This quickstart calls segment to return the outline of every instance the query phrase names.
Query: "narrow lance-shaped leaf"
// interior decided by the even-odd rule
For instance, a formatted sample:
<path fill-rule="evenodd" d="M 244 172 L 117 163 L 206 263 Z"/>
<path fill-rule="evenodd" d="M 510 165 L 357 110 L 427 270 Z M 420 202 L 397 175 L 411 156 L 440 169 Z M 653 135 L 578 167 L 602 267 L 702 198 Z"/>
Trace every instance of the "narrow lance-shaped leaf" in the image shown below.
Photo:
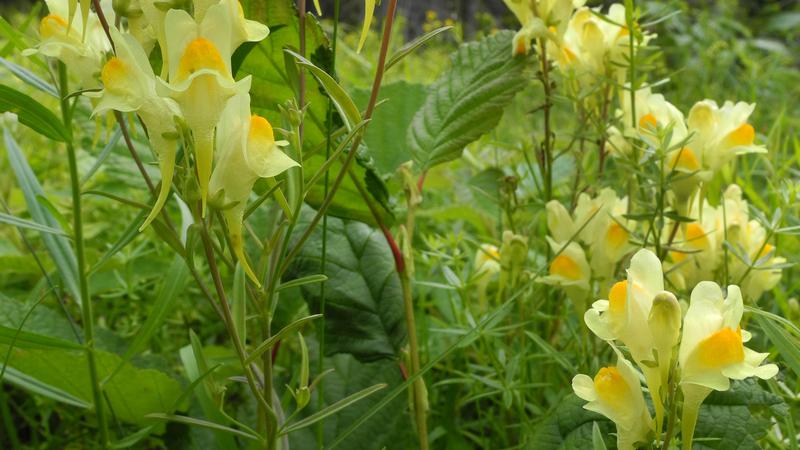
<path fill-rule="evenodd" d="M 38 199 L 39 196 L 44 196 L 44 192 L 26 159 L 8 129 L 4 129 L 4 140 L 11 168 L 17 179 L 24 196 L 28 210 L 34 221 L 54 229 L 62 229 L 58 221 L 52 213 L 42 206 Z M 66 237 L 44 232 L 42 238 L 67 290 L 80 305 L 81 297 L 77 282 L 78 274 L 76 258 L 69 241 Z"/>
<path fill-rule="evenodd" d="M 70 132 L 64 127 L 62 123 L 49 109 L 29 96 L 5 85 L 0 85 L 0 112 L 11 112 L 17 115 L 19 122 L 29 127 L 35 131 L 51 139 L 62 142 L 67 142 L 71 140 Z"/>

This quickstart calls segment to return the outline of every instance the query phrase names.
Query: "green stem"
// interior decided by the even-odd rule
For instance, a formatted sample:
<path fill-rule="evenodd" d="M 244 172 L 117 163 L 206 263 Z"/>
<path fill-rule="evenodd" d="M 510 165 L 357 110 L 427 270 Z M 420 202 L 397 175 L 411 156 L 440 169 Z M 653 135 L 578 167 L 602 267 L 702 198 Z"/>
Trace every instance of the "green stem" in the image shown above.
<path fill-rule="evenodd" d="M 321 331 L 318 335 L 319 349 L 317 361 L 317 375 L 324 372 L 325 339 L 325 329 L 326 323 L 325 319 L 326 301 L 326 282 L 321 282 L 320 287 L 320 312 L 321 316 L 319 327 Z M 333 30 L 331 46 L 332 55 L 331 64 L 334 78 L 336 74 L 336 56 L 340 8 L 340 0 L 334 0 Z M 325 214 L 322 219 L 322 234 L 320 270 L 325 275 L 327 264 L 327 228 L 328 218 Z M 332 145 L 333 119 L 334 104 L 331 98 L 328 106 L 326 152 L 326 161 L 330 158 Z M 317 384 L 317 411 L 321 410 L 324 406 L 324 379 Z M 322 450 L 324 446 L 324 421 L 320 420 L 317 426 L 316 433 L 318 449 Z M 329 194 L 329 170 L 324 171 L 324 197 Z"/>
<path fill-rule="evenodd" d="M 545 135 L 543 143 L 543 161 L 542 165 L 544 169 L 543 174 L 544 180 L 545 202 L 552 200 L 553 169 L 553 163 L 554 161 L 551 134 L 551 109 L 553 98 L 552 91 L 552 87 L 549 76 L 550 65 L 547 56 L 546 43 L 544 39 L 540 39 L 539 44 L 541 63 L 541 80 L 543 84 L 545 99 L 545 103 L 543 108 Z"/>
<path fill-rule="evenodd" d="M 410 353 L 410 366 L 409 376 L 414 377 L 420 370 L 419 346 L 417 339 L 412 286 L 414 271 L 413 240 L 415 225 L 415 216 L 416 208 L 422 200 L 419 191 L 409 172 L 404 172 L 405 184 L 405 192 L 407 204 L 407 216 L 401 250 L 402 254 L 403 266 L 396 267 L 400 277 L 403 296 Z M 420 450 L 429 450 L 427 423 L 427 394 L 423 377 L 418 377 L 412 386 L 413 395 L 414 413 L 418 436 Z"/>
<path fill-rule="evenodd" d="M 73 227 L 77 267 L 79 278 L 80 302 L 85 341 L 86 352 L 94 405 L 100 432 L 101 448 L 107 448 L 109 441 L 109 432 L 96 360 L 94 337 L 94 320 L 93 307 L 89 292 L 85 258 L 85 249 L 83 233 L 80 182 L 77 166 L 76 151 L 70 140 L 67 144 L 67 151 L 72 195 L 73 213 Z M 59 77 L 62 119 L 65 127 L 70 130 L 71 124 L 71 117 L 68 99 L 68 80 L 66 66 L 59 62 Z"/>
<path fill-rule="evenodd" d="M 365 125 L 364 129 L 354 138 L 350 149 L 340 171 L 332 184 L 328 194 L 323 201 L 314 217 L 310 222 L 302 236 L 296 241 L 295 245 L 285 258 L 277 274 L 278 278 L 288 269 L 290 263 L 299 253 L 305 243 L 311 236 L 315 228 L 326 212 L 345 177 L 354 159 L 363 137 L 363 133 L 368 125 Z M 370 120 L 377 103 L 378 95 L 384 75 L 389 43 L 391 38 L 397 4 L 397 0 L 390 0 L 387 7 L 385 23 L 381 43 L 379 58 L 368 104 L 364 116 L 364 120 Z"/>
<path fill-rule="evenodd" d="M 215 258 L 213 247 L 209 233 L 207 221 L 202 220 L 201 237 L 206 257 L 220 304 L 220 308 L 224 324 L 229 335 L 234 344 L 234 348 L 242 366 L 249 387 L 259 404 L 265 411 L 265 417 L 269 420 L 275 421 L 275 414 L 274 410 L 271 406 L 271 395 L 267 401 L 261 393 L 259 389 L 252 369 L 249 364 L 244 363 L 247 359 L 247 355 L 242 342 L 235 327 L 231 312 L 230 306 L 225 293 L 224 288 Z M 269 441 L 269 434 L 267 437 Z"/>

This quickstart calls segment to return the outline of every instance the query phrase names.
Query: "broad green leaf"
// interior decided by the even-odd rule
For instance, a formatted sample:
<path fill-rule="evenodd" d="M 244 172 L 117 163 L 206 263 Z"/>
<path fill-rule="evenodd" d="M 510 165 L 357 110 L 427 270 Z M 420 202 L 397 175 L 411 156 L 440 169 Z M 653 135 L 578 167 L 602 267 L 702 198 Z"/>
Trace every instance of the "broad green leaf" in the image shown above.
<path fill-rule="evenodd" d="M 68 404 L 91 405 L 92 394 L 86 352 L 82 349 L 75 350 L 56 348 L 22 348 L 16 345 L 11 351 L 5 379 L 24 389 Z M 104 386 L 104 393 L 119 420 L 140 425 L 149 424 L 144 415 L 157 412 L 168 413 L 174 412 L 174 403 L 181 393 L 180 385 L 168 375 L 155 369 L 144 369 L 125 364 L 116 377 Z M 40 304 L 31 314 L 22 330 L 57 340 L 74 342 L 68 321 Z M 7 327 L 17 327 L 28 307 L 8 297 L 0 297 L 0 325 Z M 96 358 L 100 379 L 107 377 L 122 361 L 118 355 L 104 350 L 96 350 Z M 9 350 L 9 345 L 0 342 L 0 354 L 4 359 Z"/>
<path fill-rule="evenodd" d="M 325 359 L 324 367 L 334 370 L 324 378 L 323 401 L 323 410 L 350 396 L 378 383 L 386 384 L 390 389 L 403 382 L 402 374 L 395 361 L 385 360 L 366 363 L 361 363 L 350 355 L 341 354 Z M 383 409 L 361 425 L 356 431 L 345 439 L 340 447 L 346 449 L 415 448 L 416 441 L 411 418 L 408 412 L 407 398 L 401 395 L 391 401 L 388 407 Z M 323 420 L 323 440 L 328 445 L 349 426 L 384 397 L 387 389 L 375 393 Z M 315 448 L 317 426 L 312 426 L 289 434 L 291 448 Z M 307 408 L 303 411 L 301 420 L 305 420 L 319 413 L 317 398 L 319 392 L 316 388 L 312 393 L 313 397 Z M 316 361 L 312 360 L 311 367 L 316 367 Z"/>
<path fill-rule="evenodd" d="M 63 125 L 60 119 L 55 116 L 49 109 L 29 96 L 10 87 L 4 85 L 0 85 L 0 112 L 11 112 L 17 115 L 19 122 L 29 127 L 35 131 L 53 140 L 63 142 L 67 142 L 71 140 L 70 132 Z"/>
<path fill-rule="evenodd" d="M 127 363 L 115 378 L 105 385 L 104 391 L 118 419 L 128 423 L 146 424 L 145 415 L 150 413 L 172 411 L 174 401 L 180 393 L 180 385 L 168 375 L 155 369 L 138 369 Z M 42 349 L 28 349 L 14 348 L 11 352 L 9 366 L 37 381 L 58 389 L 87 403 L 91 403 L 92 393 L 85 351 Z M 107 377 L 122 360 L 118 355 L 103 351 L 95 351 L 100 378 Z M 5 345 L 0 345 L 0 352 L 6 352 L 9 348 Z"/>
<path fill-rule="evenodd" d="M 741 381 L 733 381 L 729 391 L 715 391 L 705 400 L 700 409 L 693 446 L 694 450 L 704 450 L 711 449 L 722 450 L 726 449 L 755 450 L 763 448 L 757 442 L 766 435 L 771 423 L 770 418 L 774 416 L 783 417 L 788 413 L 788 405 L 779 397 L 760 388 L 757 382 L 752 379 Z"/>
<path fill-rule="evenodd" d="M 452 65 L 431 87 L 424 105 L 417 113 L 408 132 L 407 140 L 419 170 L 426 170 L 436 165 L 458 158 L 464 147 L 495 127 L 499 121 L 505 108 L 517 92 L 521 91 L 529 80 L 529 75 L 525 72 L 526 59 L 522 57 L 512 57 L 508 51 L 514 32 L 500 31 L 492 36 L 462 46 L 454 55 Z"/>
<path fill-rule="evenodd" d="M 44 196 L 44 192 L 25 157 L 8 129 L 4 129 L 4 141 L 10 164 L 24 195 L 28 211 L 35 222 L 45 225 L 51 228 L 60 229 L 60 224 L 52 213 L 42 206 L 38 199 L 39 196 Z M 81 304 L 81 298 L 78 286 L 78 274 L 76 258 L 69 241 L 66 237 L 43 232 L 42 238 L 67 290 L 77 303 Z"/>
<path fill-rule="evenodd" d="M 38 223 L 23 219 L 7 214 L 0 212 L 0 223 L 4 223 L 12 226 L 29 229 L 42 232 L 43 233 L 49 233 L 64 236 L 66 235 L 63 230 L 56 228 L 49 227 L 45 225 L 38 224 Z"/>
<path fill-rule="evenodd" d="M 382 86 L 378 98 L 378 102 L 382 102 L 376 108 L 364 136 L 364 141 L 367 146 L 369 156 L 373 159 L 375 167 L 381 175 L 391 175 L 402 163 L 414 159 L 405 141 L 408 128 L 412 122 L 415 114 L 425 102 L 426 94 L 426 87 L 420 84 L 409 83 L 404 81 L 398 81 Z M 362 109 L 366 108 L 370 94 L 370 90 L 356 90 L 353 97 Z"/>
<path fill-rule="evenodd" d="M 254 112 L 267 118 L 272 124 L 283 124 L 278 107 L 290 100 L 296 100 L 296 89 L 293 75 L 297 68 L 293 58 L 285 58 L 285 48 L 296 52 L 299 47 L 298 35 L 299 23 L 294 3 L 290 0 L 280 0 L 265 2 L 250 0 L 242 3 L 247 17 L 268 24 L 271 34 L 247 53 L 242 62 L 237 77 L 249 74 L 253 76 L 253 86 L 251 90 L 251 106 Z M 333 102 L 315 77 L 307 74 L 306 78 L 305 113 L 303 144 L 303 164 L 306 184 L 326 162 L 326 138 L 328 134 L 327 118 Z M 364 147 L 360 147 L 351 168 L 362 190 L 372 195 L 384 222 L 390 225 L 395 219 L 385 197 L 386 190 Z M 364 201 L 353 179 L 346 176 L 327 212 L 331 215 L 376 224 L 375 220 Z M 306 53 L 305 58 L 318 68 L 336 79 L 331 63 L 332 55 L 330 44 L 317 19 L 309 13 L 305 19 Z M 310 189 L 304 200 L 313 207 L 319 207 L 325 199 L 324 177 L 320 177 Z M 343 125 L 343 120 L 334 107 L 332 113 L 332 128 L 334 132 Z M 329 169 L 330 177 L 335 177 L 341 169 L 341 161 L 336 160 Z M 338 141 L 331 142 L 331 153 L 337 148 Z"/>
<path fill-rule="evenodd" d="M 610 438 L 610 434 L 615 432 L 615 428 L 612 422 L 600 414 L 586 410 L 582 407 L 586 402 L 573 394 L 570 394 L 560 402 L 555 408 L 545 415 L 546 419 L 535 428 L 533 434 L 526 440 L 530 445 L 538 449 L 545 450 L 568 449 L 588 449 L 594 447 L 593 430 L 596 424 L 605 440 L 606 447 L 616 448 L 614 439 Z"/>
<path fill-rule="evenodd" d="M 349 353 L 364 361 L 386 358 L 396 358 L 406 337 L 401 286 L 391 251 L 382 233 L 363 223 L 332 218 L 328 222 L 327 259 L 325 275 L 329 278 L 326 283 L 327 299 L 325 314 L 326 352 L 330 354 Z M 288 272 L 288 278 L 298 278 L 322 272 L 320 262 L 322 230 L 319 226 L 304 246 Z M 312 311 L 317 313 L 319 306 L 319 287 L 314 285 L 303 285 L 301 290 Z M 314 212 L 307 208 L 303 212 L 296 230 L 295 239 L 304 231 Z"/>

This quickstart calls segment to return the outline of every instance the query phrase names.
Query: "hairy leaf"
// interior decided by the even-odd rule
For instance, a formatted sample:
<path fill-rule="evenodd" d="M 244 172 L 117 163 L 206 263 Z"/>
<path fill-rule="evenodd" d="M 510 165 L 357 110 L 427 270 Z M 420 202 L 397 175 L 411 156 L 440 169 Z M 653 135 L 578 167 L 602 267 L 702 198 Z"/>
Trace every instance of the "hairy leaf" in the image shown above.
<path fill-rule="evenodd" d="M 609 436 L 615 431 L 614 424 L 602 415 L 587 410 L 582 407 L 586 402 L 571 393 L 551 411 L 543 422 L 537 426 L 528 442 L 532 447 L 543 450 L 570 449 L 584 449 L 593 448 L 593 424 L 597 424 L 606 441 L 606 447 L 616 448 L 614 439 Z"/>
<path fill-rule="evenodd" d="M 325 316 L 326 354 L 349 353 L 364 361 L 396 357 L 406 336 L 401 287 L 390 248 L 381 232 L 363 223 L 332 218 L 328 222 L 327 262 L 324 274 L 329 278 L 326 284 L 326 305 Z M 320 257 L 322 244 L 322 230 L 319 226 L 305 245 L 290 269 L 287 280 L 322 273 Z M 312 311 L 319 312 L 319 285 L 302 285 L 302 292 Z M 313 210 L 305 209 L 297 227 L 297 233 L 303 233 L 313 215 Z"/>
<path fill-rule="evenodd" d="M 782 417 L 788 413 L 788 407 L 781 398 L 760 388 L 756 381 L 749 379 L 742 381 L 733 381 L 730 390 L 722 392 L 713 392 L 704 402 L 700 409 L 693 447 L 698 450 L 705 449 L 730 450 L 761 449 L 758 440 L 764 437 L 771 423 L 770 416 Z"/>
<path fill-rule="evenodd" d="M 500 31 L 492 36 L 462 46 L 454 55 L 452 67 L 440 77 L 431 87 L 424 105 L 417 113 L 408 132 L 407 140 L 419 170 L 426 170 L 436 165 L 458 158 L 465 146 L 496 126 L 504 110 L 516 93 L 523 89 L 528 79 L 525 69 L 526 58 L 512 57 L 508 50 L 514 32 Z"/>

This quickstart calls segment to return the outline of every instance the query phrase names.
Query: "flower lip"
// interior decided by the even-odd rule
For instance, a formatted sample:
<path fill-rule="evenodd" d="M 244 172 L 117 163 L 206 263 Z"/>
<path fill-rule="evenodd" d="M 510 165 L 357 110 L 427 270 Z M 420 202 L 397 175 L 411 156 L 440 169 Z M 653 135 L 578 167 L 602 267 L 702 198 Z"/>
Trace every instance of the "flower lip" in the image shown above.
<path fill-rule="evenodd" d="M 572 280 L 579 280 L 582 276 L 580 267 L 573 259 L 566 255 L 562 254 L 555 257 L 551 263 L 549 270 L 549 274 L 560 276 Z"/>
<path fill-rule="evenodd" d="M 745 361 L 745 357 L 741 329 L 737 327 L 735 331 L 729 327 L 725 327 L 705 339 L 699 343 L 697 349 L 699 360 L 702 365 L 709 368 L 720 368 Z"/>
<path fill-rule="evenodd" d="M 193 74 L 204 69 L 209 69 L 225 75 L 229 78 L 225 64 L 219 51 L 212 42 L 204 38 L 196 38 L 188 44 L 180 60 L 175 81 L 179 82 L 187 79 Z"/>

